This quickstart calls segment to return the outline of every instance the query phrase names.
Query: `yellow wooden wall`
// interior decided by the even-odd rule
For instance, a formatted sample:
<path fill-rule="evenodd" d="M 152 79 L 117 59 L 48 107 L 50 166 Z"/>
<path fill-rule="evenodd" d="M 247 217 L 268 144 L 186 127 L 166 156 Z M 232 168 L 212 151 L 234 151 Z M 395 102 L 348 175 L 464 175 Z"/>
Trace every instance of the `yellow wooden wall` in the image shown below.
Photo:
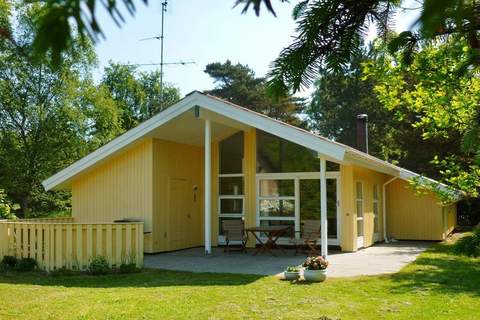
<path fill-rule="evenodd" d="M 363 184 L 364 231 L 364 246 L 368 247 L 374 244 L 374 226 L 373 203 L 373 187 L 375 183 L 378 188 L 378 203 L 379 211 L 378 215 L 379 231 L 380 240 L 383 240 L 383 223 L 382 200 L 382 186 L 386 179 L 384 174 L 372 170 L 354 166 L 354 200 L 355 202 L 356 195 L 355 188 L 356 182 L 362 182 Z M 355 234 L 357 232 L 355 223 Z"/>
<path fill-rule="evenodd" d="M 415 195 L 414 191 L 408 187 L 408 182 L 401 180 L 395 180 L 387 186 L 387 227 L 388 235 L 396 239 L 421 240 L 442 240 L 445 231 L 444 226 L 443 211 L 438 199 L 432 194 L 426 194 L 419 196 Z"/>
<path fill-rule="evenodd" d="M 446 227 L 445 237 L 449 235 L 453 231 L 457 224 L 457 203 L 454 203 L 446 207 L 446 215 L 447 215 L 446 219 L 446 223 L 447 229 Z"/>
<path fill-rule="evenodd" d="M 383 240 L 382 194 L 382 186 L 386 179 L 384 174 L 371 170 L 351 165 L 341 165 L 341 204 L 342 211 L 341 216 L 342 231 L 340 244 L 343 251 L 355 251 L 358 249 L 357 244 L 357 224 L 356 199 L 356 182 L 363 182 L 363 198 L 364 220 L 364 235 L 365 239 L 364 244 L 366 248 L 374 244 L 374 227 L 373 204 L 373 185 L 377 184 L 378 188 L 379 226 L 379 241 Z"/>
<path fill-rule="evenodd" d="M 356 235 L 357 230 L 356 221 L 355 201 L 354 178 L 354 168 L 350 165 L 340 165 L 341 177 L 341 235 L 340 244 L 342 251 L 353 251 L 357 250 Z"/>
<path fill-rule="evenodd" d="M 152 140 L 142 142 L 74 180 L 72 184 L 72 213 L 78 223 L 111 223 L 115 220 L 126 218 L 137 218 L 145 223 L 145 232 L 152 232 Z M 145 238 L 145 248 L 147 253 L 151 247 L 151 242 L 148 233 Z"/>
<path fill-rule="evenodd" d="M 191 211 L 191 217 L 190 226 L 185 229 L 185 247 L 191 247 L 198 246 L 203 244 L 203 231 L 204 227 L 203 208 L 203 148 L 161 140 L 153 139 L 153 213 L 152 252 L 166 251 L 180 249 L 171 243 L 170 230 L 171 219 L 177 218 L 170 213 L 170 201 L 186 201 L 189 211 Z M 187 194 L 187 199 L 171 199 L 170 188 L 170 178 L 180 178 L 188 181 L 188 187 L 191 193 Z M 196 196 L 194 201 L 194 186 L 197 186 Z"/>

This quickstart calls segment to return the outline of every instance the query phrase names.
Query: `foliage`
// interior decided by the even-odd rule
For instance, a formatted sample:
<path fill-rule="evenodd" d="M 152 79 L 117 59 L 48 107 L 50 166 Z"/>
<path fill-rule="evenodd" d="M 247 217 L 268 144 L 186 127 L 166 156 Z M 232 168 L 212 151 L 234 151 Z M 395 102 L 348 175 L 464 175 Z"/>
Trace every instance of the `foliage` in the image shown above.
<path fill-rule="evenodd" d="M 35 259 L 31 258 L 23 258 L 19 259 L 17 264 L 15 268 L 16 271 L 23 272 L 29 272 L 34 271 L 37 266 L 37 263 Z"/>
<path fill-rule="evenodd" d="M 308 270 L 324 270 L 328 268 L 329 263 L 326 259 L 321 256 L 318 256 L 314 257 L 307 257 L 305 261 L 303 262 L 302 267 L 303 267 Z"/>
<path fill-rule="evenodd" d="M 216 87 L 212 90 L 206 92 L 257 112 L 264 114 L 278 120 L 298 126 L 304 126 L 303 122 L 298 116 L 304 106 L 304 100 L 288 95 L 274 99 L 266 94 L 266 79 L 261 77 L 256 77 L 254 71 L 247 66 L 239 63 L 233 64 L 228 60 L 223 63 L 218 62 L 208 64 L 203 71 L 213 78 Z"/>
<path fill-rule="evenodd" d="M 32 211 L 69 210 L 70 198 L 68 192 L 45 192 L 40 182 L 52 174 L 64 168 L 87 153 L 107 142 L 119 133 L 120 129 L 115 102 L 109 97 L 109 93 L 101 88 L 97 88 L 91 79 L 91 69 L 95 62 L 95 54 L 91 45 L 87 41 L 77 38 L 72 40 L 72 49 L 62 54 L 64 64 L 59 68 L 55 68 L 46 57 L 33 62 L 25 52 L 32 52 L 33 39 L 37 30 L 36 19 L 45 13 L 45 7 L 30 4 L 16 7 L 15 14 L 8 15 L 9 27 L 12 31 L 10 35 L 15 43 L 3 42 L 3 47 L 0 53 L 0 164 L 0 180 L 9 197 L 20 206 L 22 216 L 26 217 Z"/>
<path fill-rule="evenodd" d="M 137 273 L 141 272 L 142 269 L 137 267 L 136 264 L 137 263 L 123 263 L 119 265 L 118 272 L 121 274 L 126 274 Z"/>
<path fill-rule="evenodd" d="M 339 0 L 305 0 L 299 2 L 292 13 L 297 23 L 297 34 L 292 44 L 283 50 L 275 61 L 271 73 L 271 89 L 278 93 L 289 89 L 298 90 L 313 83 L 322 67 L 332 70 L 342 70 L 356 56 L 360 53 L 362 39 L 367 33 L 371 24 L 375 25 L 379 36 L 388 41 L 388 46 L 391 52 L 397 52 L 402 62 L 409 63 L 413 60 L 416 52 L 423 42 L 448 38 L 462 37 L 466 39 L 465 62 L 455 70 L 461 72 L 466 71 L 470 65 L 478 66 L 480 62 L 480 46 L 478 16 L 480 5 L 476 0 L 426 0 L 419 3 L 420 17 L 411 28 L 391 38 L 388 33 L 392 28 L 395 15 L 407 1 L 395 0 L 377 0 L 361 1 Z M 244 11 L 252 4 L 257 14 L 263 2 L 269 10 L 273 12 L 271 0 L 247 0 L 238 2 L 245 4 Z"/>
<path fill-rule="evenodd" d="M 12 211 L 12 205 L 10 201 L 8 200 L 7 196 L 4 191 L 5 190 L 0 189 L 0 219 L 12 219 L 16 218 Z"/>
<path fill-rule="evenodd" d="M 89 263 L 87 268 L 87 272 L 92 275 L 103 275 L 108 274 L 111 270 L 109 263 L 106 257 L 102 256 L 95 256 L 89 260 Z"/>
<path fill-rule="evenodd" d="M 120 113 L 122 129 L 125 131 L 130 129 L 176 102 L 180 99 L 180 93 L 178 88 L 168 84 L 163 84 L 164 88 L 162 93 L 160 82 L 160 71 L 144 72 L 138 72 L 135 66 L 110 62 L 110 63 L 104 70 L 104 74 L 101 83 L 114 100 Z"/>
<path fill-rule="evenodd" d="M 476 227 L 471 234 L 466 235 L 459 239 L 454 245 L 453 249 L 455 253 L 465 255 L 471 257 L 480 257 L 480 227 Z"/>
<path fill-rule="evenodd" d="M 288 267 L 287 267 L 285 271 L 288 272 L 293 272 L 291 273 L 298 272 L 300 271 L 300 268 L 296 266 L 290 266 Z"/>
<path fill-rule="evenodd" d="M 19 262 L 17 258 L 13 256 L 4 256 L 1 262 L 0 263 L 5 270 L 13 270 L 17 267 L 18 263 Z"/>
<path fill-rule="evenodd" d="M 442 180 L 455 189 L 463 190 L 472 197 L 477 197 L 480 184 L 480 151 L 478 141 L 480 131 L 478 122 L 480 90 L 480 79 L 478 75 L 478 68 L 471 68 L 464 74 L 458 74 L 457 69 L 469 59 L 467 52 L 469 48 L 463 39 L 455 39 L 450 41 L 443 42 L 427 43 L 415 56 L 411 63 L 405 64 L 399 54 L 393 55 L 386 54 L 378 59 L 371 61 L 365 65 L 365 75 L 378 81 L 374 89 L 381 103 L 389 110 L 393 111 L 397 119 L 401 121 L 410 121 L 413 127 L 422 131 L 422 138 L 427 142 L 440 140 L 446 141 L 439 150 L 432 154 L 432 163 L 439 168 Z"/>

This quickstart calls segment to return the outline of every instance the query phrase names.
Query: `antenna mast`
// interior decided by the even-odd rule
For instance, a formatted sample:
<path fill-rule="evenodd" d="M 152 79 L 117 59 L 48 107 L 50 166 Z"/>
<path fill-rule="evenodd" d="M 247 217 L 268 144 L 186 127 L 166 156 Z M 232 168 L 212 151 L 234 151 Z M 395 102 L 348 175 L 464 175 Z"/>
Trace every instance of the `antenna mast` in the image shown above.
<path fill-rule="evenodd" d="M 166 0 L 162 2 L 162 6 L 161 11 L 162 11 L 161 20 L 161 33 L 160 37 L 161 45 L 160 69 L 160 108 L 162 111 L 163 107 L 163 76 L 164 56 L 164 17 L 165 13 L 167 10 L 167 4 L 168 4 L 167 0 Z"/>

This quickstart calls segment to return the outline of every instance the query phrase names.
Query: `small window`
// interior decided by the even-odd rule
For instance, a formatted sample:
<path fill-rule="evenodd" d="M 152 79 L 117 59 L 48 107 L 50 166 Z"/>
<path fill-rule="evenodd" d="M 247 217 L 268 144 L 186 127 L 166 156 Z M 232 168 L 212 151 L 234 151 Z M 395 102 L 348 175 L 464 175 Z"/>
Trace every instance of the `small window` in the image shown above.
<path fill-rule="evenodd" d="M 220 191 L 220 195 L 244 195 L 243 176 L 239 176 L 237 177 L 220 177 Z"/>

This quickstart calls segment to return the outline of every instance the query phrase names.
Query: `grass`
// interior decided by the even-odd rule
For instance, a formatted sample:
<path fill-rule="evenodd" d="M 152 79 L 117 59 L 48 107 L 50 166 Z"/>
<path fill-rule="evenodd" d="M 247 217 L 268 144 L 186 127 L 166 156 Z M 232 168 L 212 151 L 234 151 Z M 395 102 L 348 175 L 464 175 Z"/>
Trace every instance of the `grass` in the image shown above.
<path fill-rule="evenodd" d="M 320 319 L 324 316 L 334 319 L 480 319 L 480 259 L 454 255 L 450 244 L 438 244 L 419 256 L 417 260 L 396 274 L 388 276 L 361 277 L 346 279 L 329 279 L 324 283 L 299 285 L 269 277 L 243 275 L 195 273 L 166 271 L 147 271 L 141 274 L 98 276 L 48 276 L 36 274 L 0 274 L 0 319 L 201 319 L 287 319 L 291 318 Z"/>

